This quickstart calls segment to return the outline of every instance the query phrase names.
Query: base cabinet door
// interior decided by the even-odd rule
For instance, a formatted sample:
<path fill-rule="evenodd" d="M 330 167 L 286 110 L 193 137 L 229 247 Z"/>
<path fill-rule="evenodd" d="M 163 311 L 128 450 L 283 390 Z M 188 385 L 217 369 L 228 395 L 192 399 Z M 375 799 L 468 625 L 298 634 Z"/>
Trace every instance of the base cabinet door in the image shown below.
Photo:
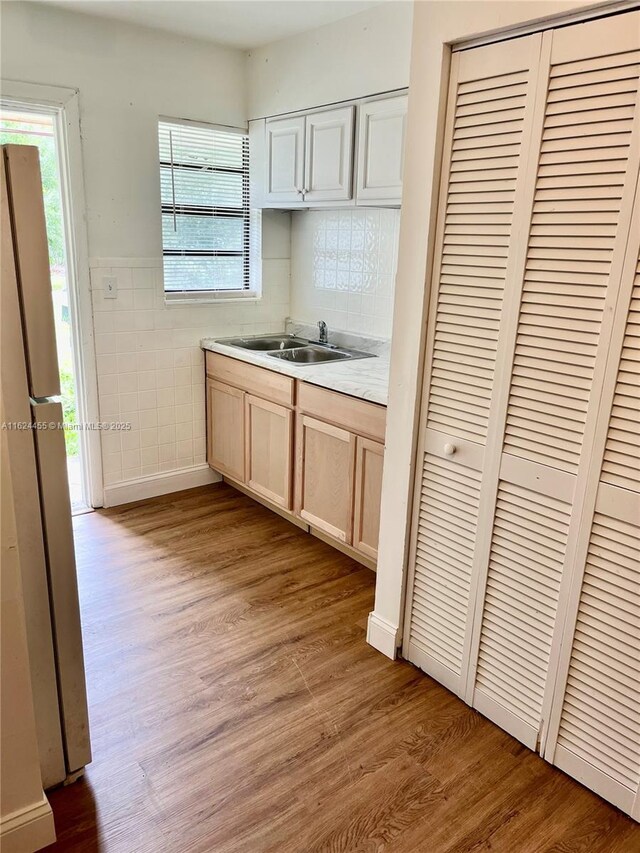
<path fill-rule="evenodd" d="M 247 394 L 245 398 L 245 470 L 247 486 L 273 503 L 287 509 L 292 508 L 293 413 L 290 409 Z"/>
<path fill-rule="evenodd" d="M 377 560 L 378 539 L 380 519 L 380 509 L 384 448 L 381 443 L 358 436 L 356 440 L 356 462 L 353 533 L 353 546 L 367 556 Z"/>
<path fill-rule="evenodd" d="M 347 544 L 352 544 L 352 516 L 356 437 L 348 431 L 304 415 L 298 415 L 297 456 L 296 511 L 299 516 L 318 529 Z"/>
<path fill-rule="evenodd" d="M 245 392 L 214 380 L 207 379 L 207 460 L 209 465 L 217 471 L 241 482 L 245 480 L 244 402 Z"/>

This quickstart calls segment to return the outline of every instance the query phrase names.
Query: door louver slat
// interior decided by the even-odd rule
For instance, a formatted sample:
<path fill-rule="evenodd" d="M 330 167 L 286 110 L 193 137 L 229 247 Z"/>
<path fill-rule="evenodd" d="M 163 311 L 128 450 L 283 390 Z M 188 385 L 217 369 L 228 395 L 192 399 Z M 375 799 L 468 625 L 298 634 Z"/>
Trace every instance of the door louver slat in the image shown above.
<path fill-rule="evenodd" d="M 543 696 L 570 514 L 570 506 L 559 500 L 537 494 L 525 488 L 501 481 L 499 485 L 480 640 L 478 669 L 476 675 L 476 690 L 498 703 L 532 727 L 537 728 Z M 542 524 L 539 519 L 544 518 L 545 506 L 556 516 Z M 515 665 L 518 659 L 526 661 L 526 665 Z"/>
<path fill-rule="evenodd" d="M 640 308 L 640 259 L 637 265 L 633 291 L 615 392 L 613 417 L 611 421 L 606 445 L 602 470 L 602 480 L 615 486 L 640 492 L 640 326 L 637 319 Z"/>
<path fill-rule="evenodd" d="M 596 513 L 594 520 L 578 613 L 575 638 L 567 682 L 567 688 L 558 737 L 558 744 L 634 792 L 640 783 L 640 527 Z M 635 542 L 635 560 L 630 560 L 624 573 L 625 583 L 621 587 L 620 558 L 633 547 Z M 607 550 L 599 549 L 600 531 L 606 531 Z"/>
<path fill-rule="evenodd" d="M 425 454 L 422 483 L 422 498 L 424 509 L 419 523 L 411 620 L 411 642 L 416 644 L 442 665 L 459 674 L 462 662 L 462 650 L 468 599 L 480 476 L 478 472 L 457 465 L 453 472 L 436 456 Z"/>
<path fill-rule="evenodd" d="M 446 433 L 452 432 L 472 441 L 485 442 L 497 339 L 507 263 L 510 225 L 512 217 L 528 87 L 528 73 L 519 72 L 513 75 L 498 75 L 458 86 L 452 144 L 452 165 L 446 203 L 433 358 L 441 371 L 431 386 L 427 409 L 427 426 Z M 478 386 L 473 376 L 457 370 L 461 357 L 482 371 L 487 383 Z M 469 397 L 473 397 L 473 409 L 469 405 Z M 451 373 L 458 373 L 454 382 Z"/>
<path fill-rule="evenodd" d="M 508 453 L 575 474 L 578 468 L 597 348 L 623 192 L 637 98 L 637 55 L 628 54 L 552 66 L 543 130 L 516 345 L 516 366 L 525 360 L 530 365 L 525 380 L 520 371 L 514 370 L 508 407 L 504 450 Z M 575 368 L 582 380 L 576 384 L 559 383 L 554 374 L 570 375 Z M 610 450 L 611 476 L 619 476 L 613 468 L 617 461 Z M 624 392 L 619 392 L 624 409 Z"/>

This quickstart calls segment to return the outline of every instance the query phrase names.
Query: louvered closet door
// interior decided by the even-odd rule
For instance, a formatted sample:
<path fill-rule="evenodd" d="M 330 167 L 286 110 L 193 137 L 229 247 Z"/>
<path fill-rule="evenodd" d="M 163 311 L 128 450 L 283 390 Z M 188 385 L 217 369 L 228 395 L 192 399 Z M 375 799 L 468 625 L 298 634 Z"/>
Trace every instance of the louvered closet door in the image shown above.
<path fill-rule="evenodd" d="M 404 655 L 460 695 L 464 692 L 468 659 L 471 578 L 478 519 L 478 511 L 505 286 L 517 250 L 515 205 L 525 178 L 526 158 L 522 156 L 531 133 L 535 83 L 542 36 L 537 35 L 453 55 L 450 85 L 436 255 L 428 334 L 423 430 L 420 449 L 421 475 L 418 481 L 404 646 Z"/>
<path fill-rule="evenodd" d="M 591 457 L 594 427 L 602 392 L 602 368 L 610 346 L 612 312 L 617 300 L 637 175 L 638 55 L 633 49 L 640 39 L 640 16 L 636 13 L 545 33 L 541 52 L 540 83 L 532 139 L 530 179 L 521 202 L 529 208 L 530 222 L 520 269 L 509 284 L 520 299 L 507 307 L 498 356 L 480 504 L 472 587 L 477 577 L 476 620 L 471 645 L 467 701 L 534 750 L 544 737 L 553 684 L 548 675 L 557 641 L 558 619 L 565 615 L 561 604 L 569 579 L 568 568 L 583 504 L 581 470 Z"/>
<path fill-rule="evenodd" d="M 585 485 L 584 517 L 577 534 L 572 583 L 567 605 L 568 619 L 562 630 L 563 645 L 558 666 L 557 688 L 552 709 L 546 757 L 640 821 L 640 333 L 640 195 L 637 195 L 631 234 L 613 324 L 612 340 L 604 375 L 602 405 L 597 418 L 592 463 L 584 473 Z"/>

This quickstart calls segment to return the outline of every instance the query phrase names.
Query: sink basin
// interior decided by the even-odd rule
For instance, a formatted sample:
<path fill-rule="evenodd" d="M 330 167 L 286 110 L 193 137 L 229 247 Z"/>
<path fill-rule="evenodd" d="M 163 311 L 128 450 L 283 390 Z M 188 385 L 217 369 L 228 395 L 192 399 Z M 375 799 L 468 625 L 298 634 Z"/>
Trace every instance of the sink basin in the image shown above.
<path fill-rule="evenodd" d="M 291 350 L 302 347 L 306 347 L 309 343 L 305 340 L 286 335 L 270 335 L 268 336 L 224 339 L 219 342 L 227 345 L 249 350 L 265 352 Z"/>
<path fill-rule="evenodd" d="M 276 358 L 300 365 L 308 365 L 372 357 L 373 354 L 344 348 L 338 348 L 329 344 L 311 343 L 307 340 L 290 335 L 281 334 L 279 335 L 270 335 L 228 338 L 218 340 L 218 342 L 232 347 L 261 352 L 270 357 Z"/>
<path fill-rule="evenodd" d="M 271 357 L 290 362 L 291 364 L 307 365 L 371 357 L 371 354 L 353 350 L 341 350 L 333 348 L 327 348 L 319 346 L 306 346 L 301 348 L 285 350 L 280 352 L 270 352 L 266 354 Z"/>

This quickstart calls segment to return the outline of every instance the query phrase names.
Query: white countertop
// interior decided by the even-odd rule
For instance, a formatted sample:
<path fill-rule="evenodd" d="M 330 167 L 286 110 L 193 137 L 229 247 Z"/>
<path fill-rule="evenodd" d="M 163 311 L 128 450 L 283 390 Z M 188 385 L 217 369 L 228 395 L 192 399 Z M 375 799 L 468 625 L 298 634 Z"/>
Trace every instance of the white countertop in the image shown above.
<path fill-rule="evenodd" d="M 224 344 L 213 338 L 202 338 L 201 347 L 205 350 L 211 351 L 284 374 L 306 382 L 386 406 L 388 395 L 389 357 L 377 355 L 372 357 L 348 361 L 301 366 L 268 356 L 264 353 L 242 349 Z M 358 348 L 367 351 L 363 346 Z"/>

